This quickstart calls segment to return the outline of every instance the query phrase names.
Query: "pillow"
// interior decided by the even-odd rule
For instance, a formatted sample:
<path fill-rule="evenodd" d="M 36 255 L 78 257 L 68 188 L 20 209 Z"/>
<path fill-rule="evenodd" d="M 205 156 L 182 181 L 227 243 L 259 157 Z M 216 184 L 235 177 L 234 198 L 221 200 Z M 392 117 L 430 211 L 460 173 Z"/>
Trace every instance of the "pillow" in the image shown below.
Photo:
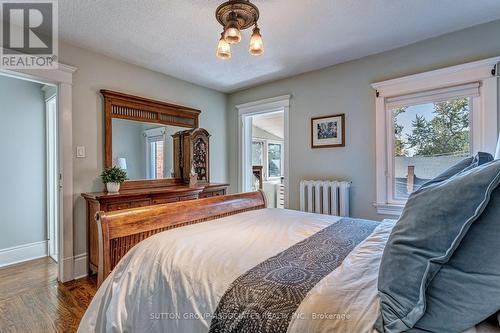
<path fill-rule="evenodd" d="M 493 156 L 491 154 L 483 152 L 478 152 L 474 157 L 472 162 L 471 165 L 470 165 L 461 171 L 459 172 L 463 172 L 471 169 L 481 165 L 485 164 L 494 160 Z"/>
<path fill-rule="evenodd" d="M 491 154 L 483 152 L 479 152 L 473 157 L 471 156 L 460 161 L 456 164 L 445 170 L 445 171 L 434 178 L 423 184 L 420 188 L 424 188 L 436 183 L 446 180 L 459 173 L 484 164 L 493 160 L 493 156 Z"/>
<path fill-rule="evenodd" d="M 416 323 L 415 327 L 426 332 L 460 332 L 479 323 L 500 310 L 500 186 L 493 191 L 490 201 L 481 216 L 472 224 L 463 240 L 449 261 L 440 270 L 429 285 L 426 294 L 426 311 L 422 318 Z"/>
<path fill-rule="evenodd" d="M 411 194 L 400 218 L 393 230 L 386 245 L 380 266 L 378 283 L 381 311 L 376 327 L 381 332 L 401 332 L 413 327 L 424 314 L 426 305 L 425 290 L 443 264 L 446 264 L 466 234 L 471 224 L 479 217 L 489 201 L 491 193 L 500 183 L 500 159 L 460 173 L 444 181 L 429 186 Z"/>

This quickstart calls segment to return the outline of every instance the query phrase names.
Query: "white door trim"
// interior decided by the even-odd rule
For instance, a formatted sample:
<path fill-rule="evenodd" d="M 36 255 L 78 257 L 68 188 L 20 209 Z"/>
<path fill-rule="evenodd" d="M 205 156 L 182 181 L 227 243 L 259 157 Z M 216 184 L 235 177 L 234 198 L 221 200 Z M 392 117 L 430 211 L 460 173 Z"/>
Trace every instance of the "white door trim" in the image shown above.
<path fill-rule="evenodd" d="M 236 105 L 239 114 L 238 121 L 238 148 L 239 146 L 238 159 L 239 172 L 238 181 L 238 191 L 242 192 L 249 187 L 248 181 L 245 175 L 251 175 L 251 170 L 247 170 L 248 168 L 245 162 L 249 155 L 251 156 L 251 141 L 244 140 L 244 136 L 248 136 L 248 132 L 251 128 L 251 117 L 259 114 L 284 111 L 284 175 L 285 197 L 285 208 L 289 208 L 289 172 L 290 150 L 289 144 L 290 140 L 289 131 L 289 122 L 290 100 L 293 95 L 283 95 L 278 97 L 269 98 L 247 103 Z"/>
<path fill-rule="evenodd" d="M 48 70 L 39 69 L 23 70 L 12 70 L 0 69 L 0 74 L 42 83 L 56 85 L 58 89 L 58 110 L 59 158 L 60 190 L 59 219 L 59 249 L 58 272 L 58 280 L 62 282 L 73 280 L 74 276 L 73 239 L 73 208 L 74 204 L 73 181 L 73 154 L 72 131 L 72 92 L 73 74 L 77 68 L 59 63 L 58 69 Z"/>
<path fill-rule="evenodd" d="M 57 113 L 57 93 L 46 99 L 45 103 L 46 131 L 46 172 L 47 202 L 47 227 L 48 249 L 48 255 L 58 263 L 58 246 L 57 242 L 58 238 L 57 231 L 58 222 L 59 182 L 58 180 L 59 174 L 57 147 L 58 139 L 57 130 L 57 122 L 58 118 Z"/>

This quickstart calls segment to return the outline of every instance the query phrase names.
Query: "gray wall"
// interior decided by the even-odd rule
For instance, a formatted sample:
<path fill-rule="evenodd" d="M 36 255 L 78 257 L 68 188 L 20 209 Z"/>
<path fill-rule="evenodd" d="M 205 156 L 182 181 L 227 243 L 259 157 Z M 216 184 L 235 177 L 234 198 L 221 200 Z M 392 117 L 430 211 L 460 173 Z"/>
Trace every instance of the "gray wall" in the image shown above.
<path fill-rule="evenodd" d="M 143 136 L 144 124 L 140 122 L 122 119 L 112 119 L 112 125 L 113 129 L 112 134 L 112 145 L 113 159 L 120 158 L 126 158 L 127 164 L 127 175 L 129 179 L 146 179 L 146 149 L 145 140 Z"/>
<path fill-rule="evenodd" d="M 0 171 L 0 249 L 47 240 L 46 207 L 46 174 L 45 109 L 44 93 L 41 89 L 42 85 L 26 81 L 0 76 Z"/>
<path fill-rule="evenodd" d="M 237 134 L 237 111 L 234 105 L 286 94 L 292 94 L 290 110 L 290 199 L 291 208 L 299 208 L 299 183 L 300 179 L 325 178 L 345 179 L 353 181 L 351 211 L 353 216 L 365 218 L 381 219 L 372 204 L 376 198 L 375 171 L 375 97 L 371 83 L 500 55 L 500 21 L 478 26 L 383 53 L 341 64 L 321 70 L 266 84 L 239 92 L 231 94 L 228 101 L 228 129 L 231 191 L 236 191 L 238 175 L 237 162 L 238 157 Z M 346 113 L 346 148 L 310 149 L 310 117 L 337 113 Z"/>
<path fill-rule="evenodd" d="M 104 142 L 103 110 L 102 99 L 99 93 L 99 89 L 110 89 L 141 96 L 170 102 L 201 109 L 200 126 L 207 129 L 211 136 L 210 157 L 210 168 L 211 180 L 215 182 L 224 182 L 229 180 L 228 165 L 226 105 L 226 94 L 202 87 L 133 65 L 64 43 L 59 44 L 59 53 L 61 62 L 78 68 L 73 77 L 73 138 L 74 152 L 77 146 L 86 146 L 86 158 L 75 158 L 73 167 L 74 175 L 73 183 L 74 193 L 74 255 L 86 253 L 86 233 L 85 204 L 79 193 L 84 192 L 101 191 L 104 187 L 99 178 L 103 168 Z"/>

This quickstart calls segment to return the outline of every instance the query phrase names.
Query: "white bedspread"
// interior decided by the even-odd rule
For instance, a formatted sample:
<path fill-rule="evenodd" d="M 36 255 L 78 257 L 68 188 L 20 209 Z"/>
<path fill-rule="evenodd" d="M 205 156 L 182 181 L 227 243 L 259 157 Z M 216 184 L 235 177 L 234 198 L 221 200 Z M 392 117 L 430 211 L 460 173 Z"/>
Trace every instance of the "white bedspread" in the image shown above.
<path fill-rule="evenodd" d="M 337 221 L 339 217 L 311 214 L 288 210 L 265 209 L 243 213 L 209 222 L 183 227 L 158 234 L 140 243 L 125 256 L 99 289 L 81 322 L 78 332 L 129 332 L 206 333 L 209 329 L 211 317 L 228 286 L 237 278 L 251 268 Z M 338 268 L 318 283 L 308 294 L 298 309 L 288 329 L 288 333 L 353 332 L 371 332 L 378 313 L 377 283 L 378 269 L 384 247 L 393 225 L 390 220 L 381 223 L 372 234 L 355 248 Z"/>

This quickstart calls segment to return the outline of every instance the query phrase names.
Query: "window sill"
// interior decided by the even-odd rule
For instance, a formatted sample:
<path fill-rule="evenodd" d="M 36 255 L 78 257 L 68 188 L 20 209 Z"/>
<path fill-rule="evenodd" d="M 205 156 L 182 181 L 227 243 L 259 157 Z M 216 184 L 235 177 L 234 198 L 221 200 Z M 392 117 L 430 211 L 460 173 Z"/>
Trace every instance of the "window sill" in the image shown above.
<path fill-rule="evenodd" d="M 402 212 L 405 205 L 403 204 L 398 204 L 378 203 L 374 203 L 375 208 L 376 206 L 377 212 L 378 214 L 396 216 L 400 216 Z"/>

